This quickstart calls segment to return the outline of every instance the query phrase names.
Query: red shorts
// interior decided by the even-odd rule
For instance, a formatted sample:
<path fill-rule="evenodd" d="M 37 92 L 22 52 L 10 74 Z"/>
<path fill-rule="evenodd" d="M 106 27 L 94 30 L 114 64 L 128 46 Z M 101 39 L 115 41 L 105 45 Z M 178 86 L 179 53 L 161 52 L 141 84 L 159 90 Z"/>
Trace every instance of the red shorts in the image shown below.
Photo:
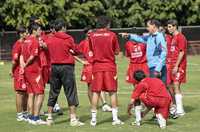
<path fill-rule="evenodd" d="M 99 92 L 103 91 L 110 92 L 117 92 L 117 74 L 116 72 L 108 71 L 99 71 L 101 72 L 97 72 L 93 73 L 93 77 L 91 85 L 92 92 Z"/>
<path fill-rule="evenodd" d="M 140 100 L 148 107 L 152 107 L 155 108 L 155 114 L 161 114 L 167 121 L 169 113 L 169 109 L 171 101 L 171 99 L 170 98 L 158 97 L 153 97 L 147 98 L 146 99 L 145 94 L 143 94 L 140 96 Z"/>
<path fill-rule="evenodd" d="M 22 74 L 21 76 L 19 72 L 19 67 L 17 67 L 14 72 L 13 75 L 14 87 L 15 91 L 22 91 L 26 92 L 27 88 L 26 90 L 25 81 L 25 80 Z"/>
<path fill-rule="evenodd" d="M 50 70 L 49 66 L 44 66 L 42 69 L 42 76 L 44 84 L 44 86 L 47 82 L 48 83 L 50 75 Z"/>
<path fill-rule="evenodd" d="M 43 75 L 39 72 L 25 72 L 25 78 L 27 86 L 27 93 L 40 94 L 44 94 L 44 84 L 42 76 Z"/>
<path fill-rule="evenodd" d="M 135 71 L 139 70 L 143 70 L 146 75 L 149 75 L 149 69 L 146 63 L 140 64 L 134 64 L 130 63 L 127 71 L 126 80 L 128 83 L 136 84 L 138 82 L 134 79 L 133 75 Z"/>
<path fill-rule="evenodd" d="M 176 74 L 172 74 L 172 71 L 174 67 L 174 65 L 171 65 L 167 64 L 167 84 L 171 84 L 173 82 L 185 83 L 186 81 L 186 68 L 179 67 L 178 72 Z"/>
<path fill-rule="evenodd" d="M 82 68 L 81 81 L 85 82 L 89 84 L 92 82 L 92 65 L 84 65 L 83 70 Z"/>

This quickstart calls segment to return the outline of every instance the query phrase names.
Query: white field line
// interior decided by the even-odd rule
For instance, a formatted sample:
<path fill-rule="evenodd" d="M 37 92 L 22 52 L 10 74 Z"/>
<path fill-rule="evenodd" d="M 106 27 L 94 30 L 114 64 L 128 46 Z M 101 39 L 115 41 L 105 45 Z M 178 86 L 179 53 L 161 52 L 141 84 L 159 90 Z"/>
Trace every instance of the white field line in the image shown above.
<path fill-rule="evenodd" d="M 186 96 L 196 96 L 200 97 L 200 92 L 184 92 L 183 95 Z M 129 92 L 119 92 L 116 94 L 121 95 L 131 95 L 131 91 Z M 87 93 L 87 91 L 77 90 L 79 91 L 77 91 L 79 95 L 86 95 Z M 45 91 L 49 91 L 49 89 L 45 89 Z"/>

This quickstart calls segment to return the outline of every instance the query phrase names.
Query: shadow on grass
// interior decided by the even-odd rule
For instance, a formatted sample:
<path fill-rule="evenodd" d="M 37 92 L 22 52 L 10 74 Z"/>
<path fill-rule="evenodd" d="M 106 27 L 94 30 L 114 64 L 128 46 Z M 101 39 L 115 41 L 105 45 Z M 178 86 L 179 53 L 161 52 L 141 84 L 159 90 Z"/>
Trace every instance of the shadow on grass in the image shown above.
<path fill-rule="evenodd" d="M 188 113 L 189 113 L 195 110 L 195 107 L 191 106 L 184 106 L 185 112 Z"/>
<path fill-rule="evenodd" d="M 151 119 L 147 120 L 142 121 L 142 125 L 145 124 L 153 125 L 157 125 L 159 124 L 155 121 Z M 172 121 L 171 122 L 168 118 L 167 125 L 168 126 L 176 124 Z"/>

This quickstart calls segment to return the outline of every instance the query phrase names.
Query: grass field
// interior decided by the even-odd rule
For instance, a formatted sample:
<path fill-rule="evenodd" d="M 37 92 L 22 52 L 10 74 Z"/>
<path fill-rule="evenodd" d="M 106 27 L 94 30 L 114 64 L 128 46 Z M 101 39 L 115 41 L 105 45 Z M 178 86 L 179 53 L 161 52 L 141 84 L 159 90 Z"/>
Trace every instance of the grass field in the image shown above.
<path fill-rule="evenodd" d="M 133 126 L 129 125 L 134 119 L 135 117 L 129 118 L 126 113 L 126 109 L 130 98 L 130 94 L 133 88 L 125 82 L 125 75 L 128 63 L 124 56 L 118 59 L 118 63 L 119 93 L 119 115 L 121 119 L 126 123 L 122 126 L 111 126 L 112 117 L 110 113 L 101 112 L 101 110 L 98 111 L 98 125 L 94 128 L 89 125 L 90 119 L 90 108 L 87 96 L 86 94 L 87 88 L 85 84 L 80 82 L 80 73 L 82 66 L 77 63 L 76 68 L 76 75 L 78 87 L 79 95 L 80 105 L 77 110 L 78 115 L 81 121 L 85 122 L 87 124 L 82 127 L 70 127 L 69 123 L 66 100 L 62 91 L 60 96 L 59 101 L 64 111 L 64 116 L 59 116 L 55 115 L 55 125 L 51 126 L 34 126 L 29 124 L 25 122 L 17 122 L 15 117 L 16 113 L 15 106 L 15 94 L 12 87 L 13 86 L 11 78 L 9 76 L 9 71 L 11 66 L 9 62 L 6 62 L 5 65 L 0 65 L 0 128 L 0 132 L 95 132 L 103 132 L 101 131 L 118 132 L 156 132 L 161 131 L 159 128 L 154 122 L 149 119 L 153 116 L 150 114 L 144 119 L 143 124 L 140 128 Z M 185 108 L 187 114 L 185 116 L 175 120 L 169 119 L 167 129 L 162 131 L 175 132 L 200 132 L 200 60 L 200 56 L 189 56 L 188 61 L 187 80 L 188 80 L 187 84 L 183 85 L 184 100 L 184 104 Z M 43 106 L 43 110 L 46 111 L 47 107 L 46 108 L 49 87 L 48 85 L 45 92 L 46 94 L 46 98 Z"/>

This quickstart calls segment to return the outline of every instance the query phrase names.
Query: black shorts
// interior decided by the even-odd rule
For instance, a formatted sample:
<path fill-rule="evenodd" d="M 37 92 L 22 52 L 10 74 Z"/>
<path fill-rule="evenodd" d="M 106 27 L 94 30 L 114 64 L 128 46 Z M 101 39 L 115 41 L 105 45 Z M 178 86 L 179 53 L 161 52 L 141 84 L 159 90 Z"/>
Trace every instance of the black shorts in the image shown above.
<path fill-rule="evenodd" d="M 78 106 L 79 102 L 78 100 L 76 84 L 74 72 L 74 65 L 66 64 L 53 64 L 51 67 L 50 87 L 48 102 L 48 106 L 50 106 L 54 107 L 54 106 L 57 101 L 57 99 L 59 95 L 62 85 L 63 86 L 65 95 L 67 99 L 69 107 L 70 106 Z"/>

